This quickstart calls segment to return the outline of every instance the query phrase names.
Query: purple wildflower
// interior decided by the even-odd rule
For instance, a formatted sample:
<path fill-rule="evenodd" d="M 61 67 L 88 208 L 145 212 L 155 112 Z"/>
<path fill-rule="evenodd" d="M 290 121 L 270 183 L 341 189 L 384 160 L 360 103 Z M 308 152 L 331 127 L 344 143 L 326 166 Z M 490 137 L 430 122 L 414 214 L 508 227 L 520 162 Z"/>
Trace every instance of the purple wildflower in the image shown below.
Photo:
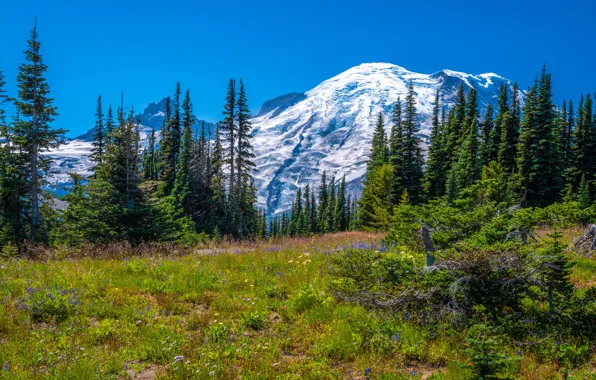
<path fill-rule="evenodd" d="M 370 367 L 364 370 L 364 374 L 367 375 L 371 373 L 372 371 L 372 370 Z"/>
<path fill-rule="evenodd" d="M 183 361 L 184 357 L 181 355 L 177 355 L 179 356 L 175 356 L 174 359 L 175 362 L 179 362 Z"/>
<path fill-rule="evenodd" d="M 414 369 L 415 370 L 413 370 L 409 373 L 413 376 L 416 376 L 417 372 L 418 371 Z"/>

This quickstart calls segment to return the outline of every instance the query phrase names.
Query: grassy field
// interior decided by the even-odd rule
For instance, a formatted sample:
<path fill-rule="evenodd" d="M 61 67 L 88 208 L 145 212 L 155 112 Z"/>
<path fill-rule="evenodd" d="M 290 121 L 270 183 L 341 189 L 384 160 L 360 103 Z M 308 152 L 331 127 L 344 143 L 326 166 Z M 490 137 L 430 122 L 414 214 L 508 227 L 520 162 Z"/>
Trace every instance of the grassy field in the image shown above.
<path fill-rule="evenodd" d="M 461 352 L 462 333 L 447 329 L 432 333 L 408 322 L 407 315 L 383 315 L 353 305 L 338 303 L 329 292 L 328 258 L 341 247 L 378 245 L 381 235 L 354 232 L 318 237 L 186 251 L 177 254 L 167 251 L 154 250 L 150 257 L 54 259 L 11 259 L 0 262 L 0 378 L 13 379 L 57 378 L 64 379 L 109 378 L 139 379 L 168 378 L 324 379 L 345 378 L 461 379 L 469 376 Z M 519 377 L 531 379 L 561 378 L 556 364 L 541 362 L 512 348 L 510 355 L 520 356 Z M 578 286 L 593 285 L 596 278 L 596 261 L 580 258 L 572 276 Z M 594 357 L 590 363 L 571 372 L 575 379 L 594 378 Z"/>

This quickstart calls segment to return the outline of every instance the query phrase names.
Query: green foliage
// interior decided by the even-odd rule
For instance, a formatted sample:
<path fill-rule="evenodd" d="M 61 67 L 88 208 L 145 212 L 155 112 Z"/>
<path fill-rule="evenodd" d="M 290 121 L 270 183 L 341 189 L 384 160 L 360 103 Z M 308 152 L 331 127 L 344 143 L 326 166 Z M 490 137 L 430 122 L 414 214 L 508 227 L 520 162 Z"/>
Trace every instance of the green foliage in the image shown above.
<path fill-rule="evenodd" d="M 258 313 L 252 313 L 248 314 L 245 314 L 241 316 L 241 321 L 244 326 L 254 330 L 260 330 L 264 329 L 266 325 L 266 321 L 263 315 Z"/>
<path fill-rule="evenodd" d="M 467 347 L 463 352 L 467 357 L 470 363 L 470 367 L 473 371 L 474 375 L 477 379 L 492 379 L 509 378 L 508 374 L 515 360 L 509 358 L 503 353 L 499 351 L 500 347 L 497 341 L 493 335 L 493 328 L 492 328 L 481 323 L 470 328 L 466 342 Z"/>
<path fill-rule="evenodd" d="M 48 322 L 54 320 L 59 323 L 65 321 L 71 316 L 75 314 L 81 305 L 80 296 L 75 289 L 63 289 L 59 287 L 44 289 L 46 290 L 39 290 L 29 287 L 24 297 L 20 301 L 19 307 L 27 311 L 30 315 L 33 322 Z"/>

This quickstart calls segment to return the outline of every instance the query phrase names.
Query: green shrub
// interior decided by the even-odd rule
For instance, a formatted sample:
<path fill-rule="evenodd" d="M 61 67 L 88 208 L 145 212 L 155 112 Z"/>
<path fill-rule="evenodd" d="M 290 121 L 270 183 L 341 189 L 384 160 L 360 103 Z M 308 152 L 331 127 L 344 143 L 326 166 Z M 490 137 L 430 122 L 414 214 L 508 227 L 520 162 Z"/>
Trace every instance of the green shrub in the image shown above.
<path fill-rule="evenodd" d="M 510 370 L 515 361 L 504 354 L 500 351 L 500 347 L 493 333 L 493 328 L 483 324 L 478 324 L 469 329 L 468 337 L 465 341 L 467 346 L 463 351 L 470 363 L 469 367 L 473 372 L 476 378 L 481 379 L 498 379 L 507 374 Z"/>
<path fill-rule="evenodd" d="M 330 302 L 330 298 L 326 295 L 324 291 L 318 290 L 311 284 L 305 286 L 298 290 L 298 291 L 293 299 L 293 305 L 295 310 L 299 312 L 303 312 L 312 308 L 321 306 L 325 304 Z"/>
<path fill-rule="evenodd" d="M 265 317 L 261 314 L 255 313 L 252 313 L 248 314 L 243 314 L 241 317 L 241 321 L 244 326 L 250 328 L 254 330 L 261 330 L 265 328 L 266 324 L 266 322 Z"/>
<path fill-rule="evenodd" d="M 54 320 L 57 322 L 63 322 L 78 311 L 81 305 L 78 292 L 77 290 L 73 289 L 66 290 L 59 287 L 51 288 L 41 291 L 31 287 L 27 289 L 26 297 L 21 298 L 19 307 L 28 312 L 34 322 L 47 322 Z"/>

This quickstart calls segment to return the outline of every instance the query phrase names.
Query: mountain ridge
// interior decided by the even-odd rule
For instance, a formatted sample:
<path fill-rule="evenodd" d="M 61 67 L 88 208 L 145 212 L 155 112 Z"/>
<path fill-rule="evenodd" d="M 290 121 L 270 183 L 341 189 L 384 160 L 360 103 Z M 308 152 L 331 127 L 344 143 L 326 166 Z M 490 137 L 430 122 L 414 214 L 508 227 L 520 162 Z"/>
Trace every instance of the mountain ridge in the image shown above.
<path fill-rule="evenodd" d="M 275 97 L 265 102 L 252 120 L 256 161 L 258 170 L 254 175 L 258 193 L 258 206 L 267 210 L 270 215 L 278 214 L 290 207 L 298 187 L 303 187 L 308 183 L 317 187 L 324 169 L 329 177 L 346 175 L 348 191 L 356 195 L 360 192 L 374 124 L 379 111 L 384 113 L 388 133 L 390 126 L 389 117 L 398 97 L 404 100 L 409 80 L 413 81 L 421 127 L 420 134 L 427 142 L 430 131 L 431 114 L 436 90 L 440 90 L 442 104 L 451 106 L 458 88 L 463 83 L 466 88 L 474 88 L 478 91 L 479 107 L 482 114 L 485 105 L 496 97 L 501 83 L 511 86 L 511 81 L 494 73 L 470 74 L 446 69 L 430 74 L 417 73 L 391 63 L 377 62 L 358 65 L 322 82 L 306 92 L 295 92 Z M 54 184 L 69 184 L 68 171 L 76 171 L 84 175 L 90 175 L 92 164 L 87 158 L 91 147 L 91 134 L 87 132 L 58 149 L 47 154 L 56 159 L 53 168 L 58 173 L 53 176 Z M 165 98 L 158 102 L 149 104 L 141 114 L 141 138 L 145 140 L 152 129 L 161 130 Z M 213 130 L 213 123 L 207 123 L 209 127 Z M 195 126 L 201 122 L 197 118 Z"/>

